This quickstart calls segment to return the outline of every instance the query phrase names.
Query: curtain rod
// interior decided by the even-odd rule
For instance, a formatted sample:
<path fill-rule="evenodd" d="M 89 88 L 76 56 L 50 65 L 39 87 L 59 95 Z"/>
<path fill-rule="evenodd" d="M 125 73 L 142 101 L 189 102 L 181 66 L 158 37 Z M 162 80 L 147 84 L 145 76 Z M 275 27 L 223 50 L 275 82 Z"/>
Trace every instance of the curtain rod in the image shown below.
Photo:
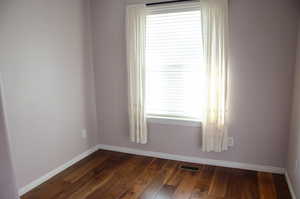
<path fill-rule="evenodd" d="M 146 6 L 151 6 L 163 4 L 177 3 L 191 1 L 198 1 L 196 0 L 172 0 L 170 1 L 166 1 L 151 3 L 147 3 Z"/>

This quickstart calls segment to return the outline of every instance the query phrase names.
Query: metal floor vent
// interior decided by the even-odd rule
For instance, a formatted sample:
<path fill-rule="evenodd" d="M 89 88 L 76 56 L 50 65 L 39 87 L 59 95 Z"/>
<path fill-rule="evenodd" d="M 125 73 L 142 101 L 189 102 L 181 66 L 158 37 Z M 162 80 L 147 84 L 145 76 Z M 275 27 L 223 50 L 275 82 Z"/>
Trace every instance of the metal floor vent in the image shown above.
<path fill-rule="evenodd" d="M 184 170 L 195 172 L 199 171 L 199 168 L 197 167 L 185 165 L 182 165 L 180 168 Z"/>

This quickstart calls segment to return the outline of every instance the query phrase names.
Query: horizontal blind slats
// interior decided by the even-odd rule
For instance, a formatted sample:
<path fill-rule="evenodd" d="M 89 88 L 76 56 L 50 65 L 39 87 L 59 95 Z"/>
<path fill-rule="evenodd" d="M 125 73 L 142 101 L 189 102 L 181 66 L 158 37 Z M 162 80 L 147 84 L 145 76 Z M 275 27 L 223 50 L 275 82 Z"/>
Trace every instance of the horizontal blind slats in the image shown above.
<path fill-rule="evenodd" d="M 199 119 L 201 116 L 201 106 L 203 99 L 201 95 L 201 89 L 203 89 L 203 67 L 201 67 L 201 32 L 200 11 L 177 12 L 162 14 L 147 15 L 146 36 L 146 110 L 147 114 L 192 118 Z"/>

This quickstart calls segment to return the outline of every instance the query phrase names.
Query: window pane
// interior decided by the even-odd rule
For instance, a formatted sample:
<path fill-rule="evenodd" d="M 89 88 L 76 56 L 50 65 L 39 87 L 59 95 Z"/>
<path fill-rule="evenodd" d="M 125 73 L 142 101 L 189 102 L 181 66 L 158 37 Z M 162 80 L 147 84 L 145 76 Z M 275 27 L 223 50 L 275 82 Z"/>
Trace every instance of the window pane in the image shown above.
<path fill-rule="evenodd" d="M 146 38 L 146 108 L 147 114 L 153 115 L 179 117 L 201 119 L 201 112 L 202 98 L 201 93 L 203 90 L 203 67 L 201 67 L 201 34 L 200 11 L 190 11 L 186 12 L 180 12 L 151 15 L 147 16 Z"/>

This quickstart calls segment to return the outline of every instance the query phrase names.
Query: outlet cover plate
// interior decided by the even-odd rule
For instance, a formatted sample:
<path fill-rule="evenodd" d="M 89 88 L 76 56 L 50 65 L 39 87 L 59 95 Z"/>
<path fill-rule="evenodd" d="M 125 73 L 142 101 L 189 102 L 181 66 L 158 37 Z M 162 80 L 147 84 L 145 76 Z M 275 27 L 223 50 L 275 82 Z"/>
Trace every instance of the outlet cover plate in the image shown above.
<path fill-rule="evenodd" d="M 84 128 L 81 132 L 81 137 L 85 139 L 87 136 L 87 132 Z"/>
<path fill-rule="evenodd" d="M 228 137 L 228 146 L 233 147 L 234 145 L 234 138 L 232 137 Z"/>

